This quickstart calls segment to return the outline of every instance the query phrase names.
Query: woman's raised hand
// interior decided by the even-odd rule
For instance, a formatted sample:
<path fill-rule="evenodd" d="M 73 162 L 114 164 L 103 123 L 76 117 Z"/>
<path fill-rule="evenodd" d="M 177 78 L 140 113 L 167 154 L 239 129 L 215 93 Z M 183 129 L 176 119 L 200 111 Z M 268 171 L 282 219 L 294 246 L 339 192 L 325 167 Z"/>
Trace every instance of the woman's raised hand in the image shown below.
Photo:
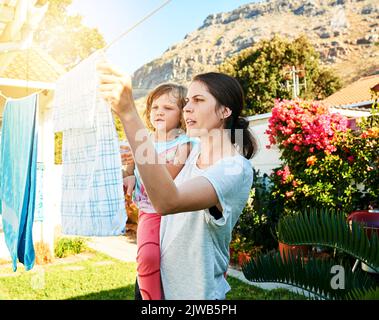
<path fill-rule="evenodd" d="M 97 65 L 97 69 L 99 74 L 99 89 L 102 96 L 104 100 L 110 104 L 113 111 L 120 117 L 126 115 L 135 111 L 135 107 L 132 92 L 132 87 L 131 80 L 130 76 L 124 75 L 118 71 L 107 62 L 102 62 Z"/>

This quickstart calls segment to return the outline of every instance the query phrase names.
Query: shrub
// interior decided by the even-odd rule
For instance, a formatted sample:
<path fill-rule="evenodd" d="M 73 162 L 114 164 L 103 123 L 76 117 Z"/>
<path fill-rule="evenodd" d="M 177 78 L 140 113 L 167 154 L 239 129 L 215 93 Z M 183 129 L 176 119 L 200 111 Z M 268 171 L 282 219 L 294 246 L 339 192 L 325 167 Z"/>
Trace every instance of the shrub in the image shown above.
<path fill-rule="evenodd" d="M 378 179 L 377 172 L 379 155 L 377 147 L 379 128 L 367 124 L 358 131 L 353 131 L 347 127 L 347 119 L 343 116 L 329 113 L 328 109 L 317 102 L 305 101 L 298 99 L 291 101 L 276 101 L 269 124 L 269 128 L 266 132 L 269 136 L 271 145 L 277 144 L 281 152 L 282 166 L 274 170 L 271 179 L 273 183 L 273 196 L 281 200 L 284 208 L 284 215 L 290 214 L 306 208 L 325 208 L 341 210 L 347 214 L 356 209 L 367 209 L 371 200 L 378 199 Z"/>
<path fill-rule="evenodd" d="M 277 246 L 277 242 L 274 235 L 275 228 L 281 208 L 280 204 L 271 196 L 271 184 L 267 175 L 260 176 L 258 171 L 254 169 L 254 180 L 248 201 L 233 231 L 232 237 L 231 248 L 236 255 L 240 252 L 254 255 L 264 251 L 271 250 Z"/>
<path fill-rule="evenodd" d="M 56 240 L 54 249 L 54 253 L 56 257 L 61 258 L 87 251 L 89 249 L 84 238 L 79 237 L 71 238 L 67 238 L 63 237 Z"/>
<path fill-rule="evenodd" d="M 236 78 L 242 86 L 246 95 L 246 101 L 247 107 L 242 111 L 245 116 L 270 112 L 274 104 L 274 98 L 287 99 L 291 97 L 291 92 L 285 84 L 286 84 L 291 66 L 295 66 L 303 70 L 299 76 L 306 78 L 306 88 L 300 92 L 301 98 L 320 100 L 333 93 L 341 87 L 341 81 L 335 73 L 331 70 L 321 66 L 320 62 L 319 55 L 314 47 L 306 36 L 302 35 L 295 39 L 291 40 L 277 36 L 275 36 L 271 39 L 264 39 L 255 44 L 251 47 L 247 48 L 232 56 L 219 66 L 219 71 L 230 75 Z"/>
<path fill-rule="evenodd" d="M 40 241 L 42 242 L 37 242 L 34 244 L 35 254 L 35 261 L 37 265 L 41 265 L 48 264 L 54 261 L 49 247 L 47 243 Z"/>

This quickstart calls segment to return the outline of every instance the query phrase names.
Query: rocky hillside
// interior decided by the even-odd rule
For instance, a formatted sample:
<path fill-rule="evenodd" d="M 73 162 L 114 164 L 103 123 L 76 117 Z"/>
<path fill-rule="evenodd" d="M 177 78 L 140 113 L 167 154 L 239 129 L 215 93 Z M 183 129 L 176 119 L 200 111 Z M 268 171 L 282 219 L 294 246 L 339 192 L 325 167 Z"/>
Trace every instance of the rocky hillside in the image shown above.
<path fill-rule="evenodd" d="M 160 83 L 167 81 L 174 81 L 185 84 L 197 73 L 214 70 L 228 57 L 250 46 L 264 38 L 271 38 L 275 33 L 292 39 L 302 33 L 307 35 L 320 54 L 323 64 L 332 66 L 347 84 L 361 76 L 371 73 L 379 69 L 379 4 L 377 0 L 315 0 L 311 1 L 293 0 L 288 1 L 278 0 L 273 0 L 245 5 L 230 12 L 209 15 L 198 29 L 186 35 L 183 41 L 172 46 L 159 58 L 143 66 L 134 73 L 133 80 L 137 98 L 145 95 L 147 91 Z"/>

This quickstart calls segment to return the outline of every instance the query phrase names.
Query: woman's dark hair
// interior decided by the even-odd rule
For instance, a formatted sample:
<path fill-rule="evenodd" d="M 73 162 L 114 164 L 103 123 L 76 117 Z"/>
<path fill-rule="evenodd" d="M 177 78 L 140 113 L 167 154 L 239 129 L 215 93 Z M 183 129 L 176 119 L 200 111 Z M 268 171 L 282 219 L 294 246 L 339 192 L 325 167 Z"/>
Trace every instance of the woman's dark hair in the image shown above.
<path fill-rule="evenodd" d="M 193 78 L 193 81 L 198 81 L 206 85 L 209 92 L 216 100 L 219 106 L 224 106 L 229 108 L 232 112 L 231 116 L 226 119 L 224 129 L 230 129 L 230 137 L 233 144 L 237 143 L 241 149 L 245 158 L 250 159 L 254 154 L 257 149 L 256 141 L 248 128 L 250 123 L 244 118 L 240 116 L 244 105 L 244 93 L 242 88 L 238 81 L 234 78 L 225 74 L 219 73 L 212 72 L 208 73 L 200 74 Z M 236 142 L 236 130 L 242 130 L 242 142 L 238 138 Z"/>

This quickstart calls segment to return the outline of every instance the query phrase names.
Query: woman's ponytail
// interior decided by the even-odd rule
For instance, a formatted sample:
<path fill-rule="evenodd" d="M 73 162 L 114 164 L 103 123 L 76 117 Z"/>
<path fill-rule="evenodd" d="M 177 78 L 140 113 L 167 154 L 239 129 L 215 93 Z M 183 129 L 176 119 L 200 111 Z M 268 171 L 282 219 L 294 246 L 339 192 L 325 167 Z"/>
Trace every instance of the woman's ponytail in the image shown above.
<path fill-rule="evenodd" d="M 249 122 L 245 118 L 239 117 L 231 123 L 231 142 L 238 145 L 243 154 L 246 159 L 251 159 L 257 150 L 257 146 L 256 141 L 253 136 L 249 129 Z"/>

